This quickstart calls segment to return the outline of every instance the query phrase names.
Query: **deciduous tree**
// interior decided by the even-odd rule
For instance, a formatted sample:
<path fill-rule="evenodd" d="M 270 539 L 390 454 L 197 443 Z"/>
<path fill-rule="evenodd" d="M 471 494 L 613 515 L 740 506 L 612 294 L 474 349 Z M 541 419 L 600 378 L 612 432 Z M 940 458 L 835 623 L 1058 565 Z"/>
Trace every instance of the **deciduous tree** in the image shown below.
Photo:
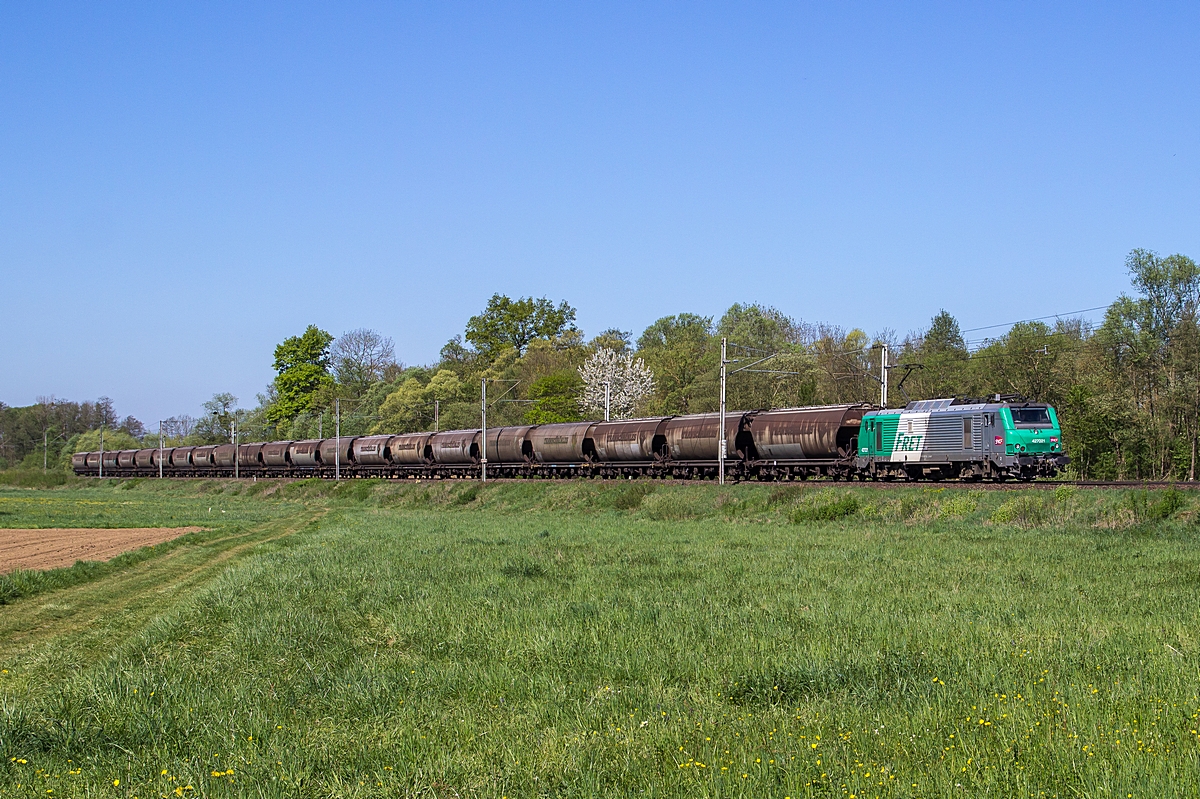
<path fill-rule="evenodd" d="M 198 439 L 195 443 L 223 443 L 231 440 L 231 425 L 234 420 L 238 398 L 229 392 L 222 392 L 213 395 L 213 397 L 202 404 L 204 412 L 194 424 L 192 434 Z"/>
<path fill-rule="evenodd" d="M 727 339 L 731 373 L 727 383 L 727 401 L 730 408 L 763 408 L 805 405 L 814 402 L 816 387 L 813 360 L 804 345 L 808 332 L 806 328 L 775 308 L 758 304 L 733 304 L 717 324 L 717 335 Z"/>
<path fill-rule="evenodd" d="M 338 383 L 345 387 L 353 397 L 360 397 L 375 383 L 383 379 L 388 369 L 395 365 L 394 345 L 391 339 L 371 329 L 362 328 L 347 332 L 334 341 L 331 351 L 332 367 Z"/>
<path fill-rule="evenodd" d="M 713 358 L 708 358 L 712 334 L 712 318 L 686 313 L 661 318 L 648 327 L 639 338 L 637 353 L 654 375 L 656 388 L 653 411 L 666 414 L 696 412 L 697 399 L 708 400 L 708 405 L 712 405 L 713 393 L 710 388 L 714 378 L 710 373 L 707 387 L 697 385 L 698 379 L 707 372 L 713 372 Z"/>
<path fill-rule="evenodd" d="M 603 418 L 607 390 L 610 419 L 632 418 L 654 389 L 654 375 L 646 366 L 643 359 L 627 352 L 623 353 L 607 348 L 600 348 L 577 369 L 581 382 L 577 405 L 595 418 Z"/>
<path fill-rule="evenodd" d="M 569 370 L 540 377 L 528 389 L 528 397 L 531 401 L 525 415 L 528 424 L 545 424 L 577 421 L 582 419 L 578 399 L 582 384 L 579 375 Z"/>
<path fill-rule="evenodd" d="M 289 338 L 276 347 L 274 365 L 277 375 L 274 382 L 276 393 L 275 402 L 266 411 L 266 419 L 276 426 L 288 424 L 300 414 L 314 412 L 314 396 L 319 390 L 332 384 L 333 379 L 329 371 L 331 361 L 329 350 L 333 336 L 311 324 L 302 335 Z"/>
<path fill-rule="evenodd" d="M 504 347 L 511 347 L 522 355 L 531 341 L 537 338 L 553 339 L 574 328 L 576 310 L 563 300 L 557 306 L 546 298 L 535 299 L 530 297 L 513 300 L 504 295 L 494 294 L 481 314 L 471 317 L 466 328 L 465 338 L 478 351 L 490 357 Z"/>

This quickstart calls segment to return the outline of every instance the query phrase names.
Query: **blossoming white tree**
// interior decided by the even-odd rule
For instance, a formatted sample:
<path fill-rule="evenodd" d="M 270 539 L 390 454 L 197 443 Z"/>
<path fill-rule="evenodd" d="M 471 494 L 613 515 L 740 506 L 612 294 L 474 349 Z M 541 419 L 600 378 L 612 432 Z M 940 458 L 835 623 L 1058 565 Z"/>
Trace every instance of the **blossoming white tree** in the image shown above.
<path fill-rule="evenodd" d="M 605 407 L 605 388 L 608 384 L 610 417 L 614 419 L 632 418 L 640 401 L 654 390 L 654 377 L 641 358 L 634 358 L 632 354 L 618 352 L 609 348 L 600 348 L 577 369 L 585 385 L 579 400 L 584 412 L 603 415 Z"/>

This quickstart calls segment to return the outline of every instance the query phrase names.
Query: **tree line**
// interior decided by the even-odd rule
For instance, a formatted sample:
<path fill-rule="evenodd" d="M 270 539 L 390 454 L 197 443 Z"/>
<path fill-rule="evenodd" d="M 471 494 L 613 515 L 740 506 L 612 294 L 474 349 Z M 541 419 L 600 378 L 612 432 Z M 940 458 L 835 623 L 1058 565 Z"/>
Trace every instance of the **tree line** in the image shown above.
<path fill-rule="evenodd" d="M 129 445 L 140 440 L 146 433 L 143 424 L 131 415 L 120 419 L 110 398 L 102 397 L 95 401 L 75 402 L 42 395 L 33 406 L 12 407 L 0 402 L 0 468 L 23 465 L 29 468 L 54 468 L 60 465 L 64 450 L 77 451 L 75 447 L 93 430 L 97 441 L 100 427 L 107 428 L 112 439 Z"/>
<path fill-rule="evenodd" d="M 890 407 L 925 398 L 1014 394 L 1058 407 L 1074 475 L 1091 478 L 1195 480 L 1200 432 L 1200 330 L 1197 323 L 1200 269 L 1189 257 L 1134 250 L 1126 260 L 1131 289 L 1110 305 L 1098 326 L 1077 317 L 1017 322 L 1000 335 L 969 339 L 952 314 L 942 310 L 926 329 L 901 337 L 889 329 L 873 331 L 795 320 L 777 308 L 760 304 L 733 304 L 720 318 L 686 313 L 659 318 L 637 336 L 612 327 L 589 338 L 576 326 L 576 310 L 566 302 L 496 295 L 442 349 L 436 363 L 412 367 L 396 361 L 393 341 L 373 330 L 354 330 L 337 338 L 313 325 L 277 345 L 274 355 L 275 378 L 251 409 L 239 409 L 232 394 L 215 394 L 199 417 L 176 416 L 165 428 L 166 444 L 228 442 L 234 422 L 243 440 L 328 437 L 338 428 L 343 435 L 479 427 L 482 381 L 488 380 L 488 425 L 536 424 L 597 418 L 603 409 L 604 381 L 622 416 L 696 413 L 717 410 L 722 338 L 727 341 L 727 402 L 730 410 L 858 402 L 879 403 L 886 347 Z M 0 458 L 28 465 L 41 446 L 50 402 L 24 408 L 0 408 Z M 82 403 L 74 418 L 63 454 L 90 443 L 98 420 L 149 446 L 157 446 L 157 431 L 147 432 L 133 418 L 118 422 L 109 401 L 99 417 L 101 403 Z"/>

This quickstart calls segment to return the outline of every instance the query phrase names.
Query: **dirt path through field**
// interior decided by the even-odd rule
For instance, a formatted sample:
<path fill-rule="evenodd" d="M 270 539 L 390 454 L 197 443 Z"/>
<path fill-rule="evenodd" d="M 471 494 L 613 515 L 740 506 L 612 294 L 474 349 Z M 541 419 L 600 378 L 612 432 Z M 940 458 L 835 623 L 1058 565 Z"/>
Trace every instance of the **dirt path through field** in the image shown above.
<path fill-rule="evenodd" d="M 200 531 L 204 528 L 192 526 L 177 528 L 55 528 L 33 529 L 0 529 L 0 575 L 18 569 L 43 570 L 73 565 L 78 560 L 105 561 L 125 552 L 167 541 L 187 533 Z"/>

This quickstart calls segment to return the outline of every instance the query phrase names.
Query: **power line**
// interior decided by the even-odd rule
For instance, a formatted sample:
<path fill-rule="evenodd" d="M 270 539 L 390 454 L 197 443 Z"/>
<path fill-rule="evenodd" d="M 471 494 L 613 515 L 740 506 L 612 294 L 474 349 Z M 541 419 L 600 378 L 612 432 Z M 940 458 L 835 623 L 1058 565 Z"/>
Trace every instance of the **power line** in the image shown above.
<path fill-rule="evenodd" d="M 1069 330 L 1059 330 L 1051 329 L 1049 332 L 1036 334 L 1044 337 L 1067 336 L 1073 336 L 1078 334 L 1077 331 Z M 1001 341 L 1002 337 L 993 338 L 987 337 L 976 339 L 965 339 L 965 343 L 969 344 L 987 342 L 994 342 Z"/>
<path fill-rule="evenodd" d="M 765 370 L 746 369 L 737 371 L 745 371 L 749 373 L 775 374 L 790 375 L 805 376 L 809 374 L 808 372 L 801 372 L 781 370 Z"/>
<path fill-rule="evenodd" d="M 971 354 L 966 360 L 979 360 L 1025 358 L 1036 355 L 1048 356 L 1052 354 L 1062 353 L 1077 352 L 1084 349 L 1084 342 L 1079 342 L 1072 345 L 1055 345 L 1056 353 L 1044 352 L 1041 348 L 1023 352 L 1006 352 L 983 354 Z"/>
<path fill-rule="evenodd" d="M 1106 309 L 1112 304 L 1073 311 L 1053 314 L 1041 317 L 1018 320 L 1013 322 L 996 324 L 963 330 L 959 333 L 974 332 L 1002 327 L 1008 327 L 1025 322 L 1040 321 L 1089 312 L 1092 311 Z"/>
<path fill-rule="evenodd" d="M 960 334 L 1011 326 L 1022 323 L 1060 318 L 1100 310 L 1105 310 L 1110 307 L 1111 303 L 1106 305 L 1052 314 L 1040 317 L 1029 318 L 1005 323 L 1001 323 L 960 330 Z M 773 352 L 730 341 L 729 346 L 751 352 L 776 355 L 793 354 L 786 351 L 779 351 Z M 870 351 L 878 348 L 878 343 L 857 350 L 845 351 L 841 354 L 851 354 Z M 804 349 L 809 349 L 820 341 L 819 339 L 808 345 L 797 345 Z M 991 340 L 986 338 L 969 342 L 973 343 Z M 1049 335 L 1059 335 L 1059 333 L 1053 333 Z"/>
<path fill-rule="evenodd" d="M 964 343 L 970 351 L 978 351 L 985 348 L 1003 342 L 1002 338 L 965 339 Z M 1076 337 L 1076 333 L 1072 331 L 1055 331 L 1041 334 L 1041 338 L 1047 339 L 1055 337 L 1067 336 L 1072 338 Z"/>
<path fill-rule="evenodd" d="M 766 355 L 734 370 L 730 374 L 740 372 L 802 376 L 809 374 L 787 370 L 755 369 L 753 367 L 780 356 L 803 355 L 819 358 L 823 356 L 839 360 L 866 353 L 878 349 L 883 343 L 877 343 L 855 350 L 840 350 L 834 341 L 825 341 L 826 347 L 819 346 L 822 342 L 818 340 L 807 346 L 801 344 L 802 352 L 778 351 L 773 352 L 733 342 L 728 345 L 745 352 Z M 1026 353 L 992 353 L 980 355 L 971 352 L 971 345 L 995 344 L 999 339 L 982 338 L 963 342 L 967 347 L 967 359 L 1024 358 L 1038 354 L 1049 355 L 1048 351 L 1043 352 L 1036 350 Z M 1062 318 L 1093 311 L 1107 309 L 1108 305 L 1067 312 L 962 330 L 961 333 L 974 332 L 1012 326 L 1020 323 Z M 836 380 L 872 376 L 867 369 L 847 375 L 827 375 Z M 1078 351 L 1083 343 L 1078 341 L 1074 346 L 1056 347 L 1061 352 Z M 1059 331 L 1048 332 L 1044 338 L 1072 335 L 1071 331 Z"/>

